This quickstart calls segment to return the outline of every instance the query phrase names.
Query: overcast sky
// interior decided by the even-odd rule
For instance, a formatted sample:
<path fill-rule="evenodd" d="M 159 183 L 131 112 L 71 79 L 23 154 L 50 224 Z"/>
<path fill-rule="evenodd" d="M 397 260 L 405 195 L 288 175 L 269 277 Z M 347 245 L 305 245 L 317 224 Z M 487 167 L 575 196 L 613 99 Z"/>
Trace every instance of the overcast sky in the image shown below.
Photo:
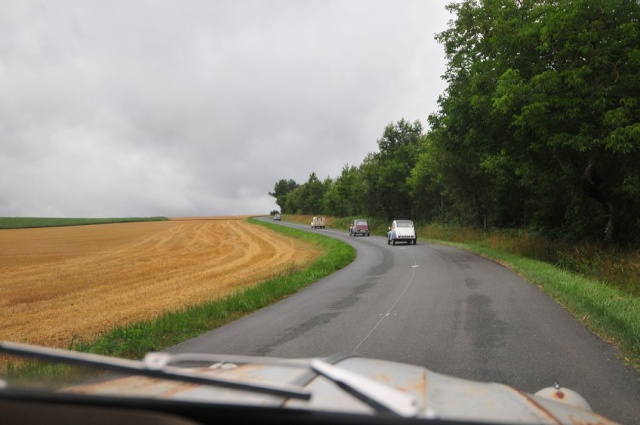
<path fill-rule="evenodd" d="M 402 120 L 426 122 L 428 115 L 437 110 L 437 99 L 447 87 L 441 77 L 445 70 L 444 48 L 434 40 L 435 34 L 446 29 L 450 16 L 444 7 L 450 0 L 67 0 L 61 1 L 0 0 L 0 216 L 81 217 L 186 216 L 266 214 L 278 207 L 269 193 L 280 179 L 292 179 L 302 185 L 313 171 L 321 179 L 338 177 L 344 165 L 359 166 L 367 154 L 378 150 L 377 142 L 387 125 Z"/>

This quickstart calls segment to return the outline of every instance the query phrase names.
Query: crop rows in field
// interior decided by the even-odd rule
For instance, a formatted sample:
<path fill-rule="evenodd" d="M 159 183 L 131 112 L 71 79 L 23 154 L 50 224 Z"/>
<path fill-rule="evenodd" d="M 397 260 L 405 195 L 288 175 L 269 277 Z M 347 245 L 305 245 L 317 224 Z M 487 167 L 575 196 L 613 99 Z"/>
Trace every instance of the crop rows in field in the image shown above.
<path fill-rule="evenodd" d="M 66 347 L 73 338 L 89 340 L 118 325 L 155 318 L 165 311 L 178 309 L 222 297 L 241 288 L 261 282 L 282 273 L 305 266 L 320 254 L 317 249 L 298 240 L 287 238 L 261 226 L 252 225 L 242 217 L 199 217 L 152 222 L 107 224 L 84 226 L 2 230 L 0 234 L 0 339 L 40 344 L 56 347 Z"/>

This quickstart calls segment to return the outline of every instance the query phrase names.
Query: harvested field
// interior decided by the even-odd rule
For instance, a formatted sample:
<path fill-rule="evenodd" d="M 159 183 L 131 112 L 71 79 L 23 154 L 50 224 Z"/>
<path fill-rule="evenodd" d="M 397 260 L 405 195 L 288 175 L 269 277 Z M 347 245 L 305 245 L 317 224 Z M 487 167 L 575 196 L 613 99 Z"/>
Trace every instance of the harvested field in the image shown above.
<path fill-rule="evenodd" d="M 0 230 L 0 339 L 67 348 L 73 338 L 88 340 L 115 326 L 156 317 L 166 310 L 174 310 L 224 296 L 240 288 L 256 284 L 287 271 L 309 265 L 320 253 L 316 248 L 297 240 L 288 238 L 261 226 L 252 225 L 240 217 L 193 217 L 156 222 L 127 223 L 31 229 Z"/>

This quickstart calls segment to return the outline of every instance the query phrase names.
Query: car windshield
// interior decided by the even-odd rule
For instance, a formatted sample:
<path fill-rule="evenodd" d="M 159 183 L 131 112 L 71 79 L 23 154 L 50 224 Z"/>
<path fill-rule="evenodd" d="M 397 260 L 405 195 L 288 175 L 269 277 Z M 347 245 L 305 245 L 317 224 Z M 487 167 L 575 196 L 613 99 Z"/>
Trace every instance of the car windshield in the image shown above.
<path fill-rule="evenodd" d="M 337 0 L 329 1 L 191 0 L 187 1 L 5 0 L 0 13 L 0 340 L 85 354 L 81 362 L 54 364 L 51 358 L 20 357 L 14 352 L 0 353 L 0 425 L 23 423 L 5 416 L 6 406 L 26 393 L 38 402 L 45 424 L 50 400 L 95 403 L 151 401 L 149 411 L 238 405 L 265 413 L 264 424 L 282 423 L 269 414 L 295 408 L 332 413 L 379 415 L 370 425 L 384 423 L 388 414 L 425 418 L 522 423 L 529 418 L 556 423 L 609 425 L 604 418 L 640 425 L 640 0 Z M 571 388 L 594 409 L 576 410 Z"/>

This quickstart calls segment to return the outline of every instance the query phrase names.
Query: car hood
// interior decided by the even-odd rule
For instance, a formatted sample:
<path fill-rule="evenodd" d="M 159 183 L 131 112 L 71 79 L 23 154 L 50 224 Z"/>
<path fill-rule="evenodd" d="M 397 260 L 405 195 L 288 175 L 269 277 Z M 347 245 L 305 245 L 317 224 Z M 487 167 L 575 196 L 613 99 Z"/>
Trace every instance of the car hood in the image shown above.
<path fill-rule="evenodd" d="M 420 366 L 344 353 L 321 358 L 288 359 L 223 355 L 173 355 L 166 353 L 152 353 L 141 361 L 119 359 L 54 349 L 35 349 L 2 343 L 0 351 L 11 352 L 31 350 L 31 356 L 50 359 L 56 356 L 59 361 L 110 370 L 107 374 L 95 380 L 63 389 L 62 392 L 75 394 L 160 399 L 187 402 L 318 411 L 368 415 L 389 414 L 413 418 L 466 421 L 478 423 L 543 424 L 616 424 L 611 420 L 595 413 L 580 395 L 566 388 L 548 387 L 533 395 L 503 384 L 472 381 L 438 373 Z M 206 367 L 196 366 L 194 362 L 205 363 Z"/>

